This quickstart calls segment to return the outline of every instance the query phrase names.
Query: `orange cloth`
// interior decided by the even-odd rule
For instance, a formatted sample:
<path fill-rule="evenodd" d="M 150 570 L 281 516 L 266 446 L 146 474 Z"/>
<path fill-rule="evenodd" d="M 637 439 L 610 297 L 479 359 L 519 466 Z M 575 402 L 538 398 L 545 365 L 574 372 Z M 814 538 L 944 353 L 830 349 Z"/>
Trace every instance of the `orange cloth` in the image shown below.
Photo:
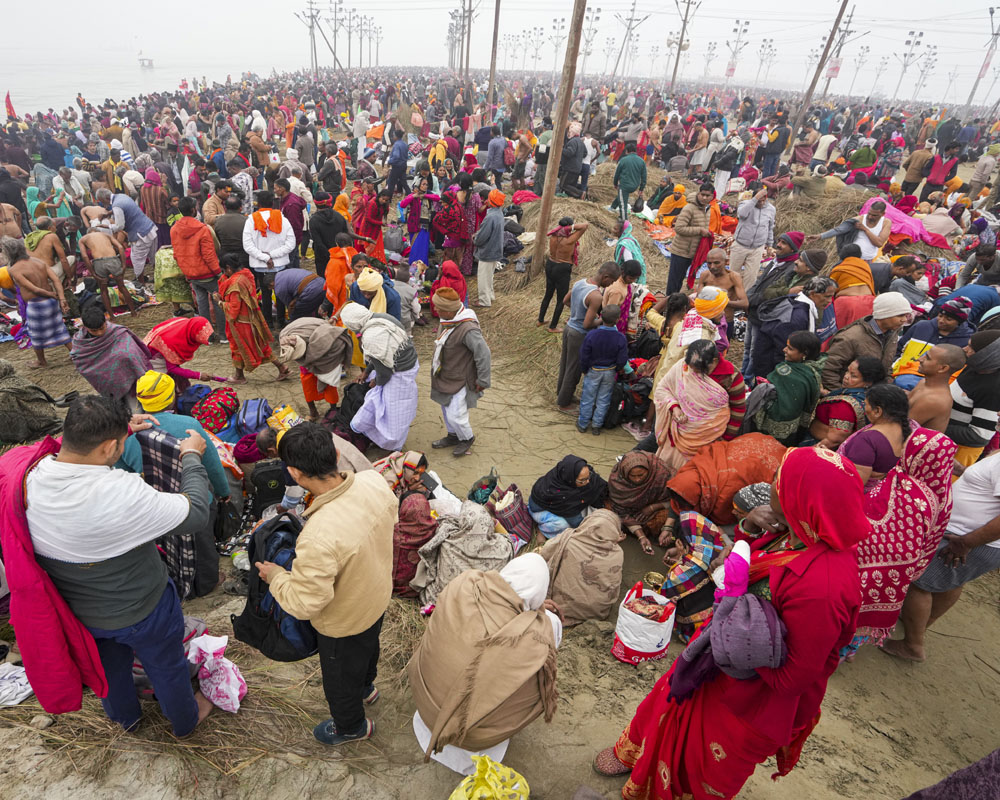
<path fill-rule="evenodd" d="M 716 235 L 720 235 L 723 233 L 722 224 L 722 219 L 721 210 L 717 199 L 711 202 L 709 206 L 710 216 L 709 230 Z"/>
<path fill-rule="evenodd" d="M 269 209 L 269 214 L 266 223 L 262 211 L 257 211 L 252 215 L 254 223 L 254 230 L 266 238 L 268 230 L 275 233 L 280 233 L 282 229 L 282 217 L 280 212 L 275 209 Z"/>
<path fill-rule="evenodd" d="M 333 306 L 333 313 L 337 313 L 347 301 L 348 293 L 348 286 L 346 280 L 347 275 L 352 274 L 351 261 L 358 251 L 352 247 L 334 247 L 329 250 L 330 257 L 325 271 L 326 295 L 327 299 Z"/>
<path fill-rule="evenodd" d="M 831 272 L 830 276 L 838 285 L 838 290 L 843 290 L 853 286 L 862 285 L 866 286 L 874 296 L 875 291 L 874 283 L 870 267 L 867 262 L 860 258 L 850 257 L 835 266 Z"/>
<path fill-rule="evenodd" d="M 323 393 L 318 390 L 318 380 L 316 376 L 303 367 L 300 367 L 300 381 L 306 402 L 316 402 L 320 400 L 324 400 L 334 407 L 339 401 L 339 395 L 336 387 L 326 385 Z"/>
<path fill-rule="evenodd" d="M 226 333 L 234 365 L 250 372 L 272 357 L 271 343 L 272 335 L 258 304 L 255 280 L 250 270 L 245 268 L 228 277 L 222 275 L 219 279 L 219 291 L 226 320 Z"/>

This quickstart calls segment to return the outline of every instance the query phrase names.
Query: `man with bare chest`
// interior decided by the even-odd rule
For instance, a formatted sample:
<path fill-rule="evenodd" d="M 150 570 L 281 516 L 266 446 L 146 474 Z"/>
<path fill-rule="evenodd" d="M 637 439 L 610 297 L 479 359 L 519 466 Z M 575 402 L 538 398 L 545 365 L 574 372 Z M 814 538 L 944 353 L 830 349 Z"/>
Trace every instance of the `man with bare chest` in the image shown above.
<path fill-rule="evenodd" d="M 62 345 L 70 349 L 70 335 L 63 320 L 63 314 L 69 311 L 61 282 L 51 267 L 28 253 L 23 240 L 5 236 L 0 242 L 0 247 L 9 265 L 9 273 L 26 304 L 25 324 L 36 358 L 36 367 L 47 367 L 44 350 Z"/>
<path fill-rule="evenodd" d="M 45 216 L 37 218 L 36 223 L 38 229 L 28 234 L 24 239 L 27 250 L 34 257 L 44 262 L 48 267 L 52 268 L 57 277 L 68 287 L 72 285 L 75 279 L 75 267 L 66 254 L 58 236 L 52 228 L 54 223 L 50 217 Z"/>
<path fill-rule="evenodd" d="M 964 367 L 966 363 L 966 355 L 962 348 L 948 344 L 940 344 L 927 349 L 918 359 L 919 374 L 924 378 L 909 393 L 909 417 L 920 426 L 943 433 L 949 424 L 953 402 L 950 386 L 950 376 Z"/>
<path fill-rule="evenodd" d="M 694 291 L 695 296 L 703 287 L 712 286 L 720 288 L 727 292 L 729 302 L 725 311 L 728 325 L 732 326 L 734 311 L 741 310 L 745 312 L 748 308 L 748 300 L 741 275 L 729 269 L 725 250 L 718 248 L 714 248 L 706 255 L 707 270 L 703 271 L 698 277 Z"/>
<path fill-rule="evenodd" d="M 22 216 L 18 209 L 12 205 L 7 203 L 0 203 L 0 236 L 10 236 L 14 238 L 22 238 Z"/>
<path fill-rule="evenodd" d="M 128 307 L 133 317 L 139 316 L 133 299 L 125 284 L 124 275 L 126 265 L 124 248 L 116 238 L 100 229 L 92 229 L 79 240 L 80 258 L 93 274 L 98 282 L 105 310 L 110 312 L 112 308 L 108 287 L 109 281 L 113 278 L 119 290 L 120 297 Z"/>

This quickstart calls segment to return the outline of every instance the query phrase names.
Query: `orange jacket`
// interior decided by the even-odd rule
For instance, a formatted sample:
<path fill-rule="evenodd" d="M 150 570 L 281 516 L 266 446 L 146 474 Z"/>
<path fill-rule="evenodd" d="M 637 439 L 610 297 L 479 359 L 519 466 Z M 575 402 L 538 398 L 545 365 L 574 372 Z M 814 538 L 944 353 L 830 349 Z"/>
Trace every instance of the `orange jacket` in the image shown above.
<path fill-rule="evenodd" d="M 211 231 L 208 226 L 193 217 L 182 217 L 170 229 L 174 257 L 179 268 L 188 280 L 201 280 L 213 278 L 220 274 L 220 268 Z"/>

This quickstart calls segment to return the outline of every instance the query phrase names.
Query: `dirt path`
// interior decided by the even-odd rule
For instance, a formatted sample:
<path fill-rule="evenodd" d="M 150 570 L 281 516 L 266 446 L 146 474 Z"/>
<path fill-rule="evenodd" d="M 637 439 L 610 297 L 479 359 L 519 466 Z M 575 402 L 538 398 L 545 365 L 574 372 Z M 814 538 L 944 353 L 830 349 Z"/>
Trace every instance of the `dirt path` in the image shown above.
<path fill-rule="evenodd" d="M 997 596 L 1000 580 L 993 574 L 975 583 L 928 641 L 928 663 L 903 665 L 868 647 L 833 676 L 823 707 L 823 719 L 807 745 L 798 769 L 777 783 L 770 781 L 774 761 L 759 768 L 740 796 L 749 800 L 831 800 L 844 797 L 900 798 L 995 749 L 1000 679 Z M 407 688 L 383 671 L 383 698 L 372 712 L 379 728 L 375 739 L 336 753 L 313 742 L 307 720 L 301 721 L 301 740 L 287 752 L 260 757 L 226 778 L 203 763 L 124 744 L 98 771 L 92 753 L 60 748 L 32 729 L 1 727 L 15 716 L 0 709 L 0 781 L 5 799 L 61 797 L 146 800 L 191 797 L 244 798 L 267 796 L 277 800 L 319 797 L 373 800 L 447 798 L 460 778 L 435 762 L 424 764 L 409 725 L 413 709 Z M 634 668 L 617 663 L 610 655 L 613 622 L 589 623 L 567 632 L 559 657 L 559 710 L 550 726 L 538 720 L 513 739 L 505 762 L 525 775 L 533 798 L 565 800 L 583 783 L 609 798 L 618 797 L 622 781 L 602 778 L 591 771 L 592 755 L 615 740 L 636 707 L 681 648 L 673 643 L 668 660 Z M 539 385 L 528 366 L 498 358 L 493 385 L 471 417 L 477 440 L 471 455 L 459 460 L 430 451 L 432 466 L 455 493 L 463 494 L 475 479 L 497 465 L 504 483 L 516 482 L 526 493 L 536 477 L 569 451 L 585 456 L 606 476 L 616 457 L 635 443 L 621 430 L 599 436 L 577 434 L 571 419 L 554 411 L 551 386 Z M 30 355 L 4 343 L 0 356 L 13 360 L 22 373 L 55 394 L 89 387 L 74 371 L 64 351 L 50 350 L 51 370 L 28 370 Z M 443 430 L 438 408 L 428 399 L 428 374 L 432 329 L 421 328 L 416 335 L 422 363 L 419 413 L 407 446 L 424 450 Z M 297 382 L 273 383 L 273 368 L 267 364 L 238 389 L 241 399 L 266 395 L 273 404 L 288 402 L 305 411 Z M 242 600 L 216 592 L 186 605 L 186 612 L 206 618 L 213 633 L 229 633 L 228 615 L 242 609 Z M 530 325 L 538 289 L 508 297 L 501 308 L 484 314 L 484 330 L 498 356 L 507 343 L 494 337 L 501 314 L 517 316 Z M 275 668 L 301 679 L 295 696 L 317 720 L 325 715 L 315 660 Z M 631 538 L 626 544 L 625 587 L 660 562 L 642 555 Z M 228 375 L 228 348 L 214 345 L 198 355 L 192 368 Z M 142 334 L 169 312 L 162 307 L 143 311 L 139 321 L 119 318 Z M 257 722 L 247 710 L 248 746 Z M 57 734 L 69 721 L 63 717 L 49 730 Z"/>

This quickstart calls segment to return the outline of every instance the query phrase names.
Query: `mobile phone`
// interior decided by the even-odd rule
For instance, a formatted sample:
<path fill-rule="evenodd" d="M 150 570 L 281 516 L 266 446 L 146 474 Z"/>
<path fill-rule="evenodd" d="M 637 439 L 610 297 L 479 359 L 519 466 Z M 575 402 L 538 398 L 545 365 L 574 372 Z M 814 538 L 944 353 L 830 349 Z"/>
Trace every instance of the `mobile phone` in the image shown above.
<path fill-rule="evenodd" d="M 440 484 L 429 473 L 425 472 L 420 475 L 420 480 L 429 491 L 433 492 Z"/>

